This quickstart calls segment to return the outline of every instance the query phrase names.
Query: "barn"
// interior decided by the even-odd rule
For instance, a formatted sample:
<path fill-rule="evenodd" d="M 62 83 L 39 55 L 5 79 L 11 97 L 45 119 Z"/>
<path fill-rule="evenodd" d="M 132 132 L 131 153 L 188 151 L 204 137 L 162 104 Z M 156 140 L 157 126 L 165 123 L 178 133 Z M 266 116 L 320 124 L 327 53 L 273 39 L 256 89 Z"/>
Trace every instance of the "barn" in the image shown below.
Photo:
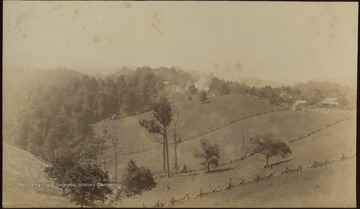
<path fill-rule="evenodd" d="M 338 105 L 338 103 L 337 98 L 333 98 L 329 97 L 325 99 L 321 102 L 320 101 L 320 106 L 324 108 L 330 108 L 337 107 Z"/>
<path fill-rule="evenodd" d="M 300 110 L 305 107 L 307 106 L 307 101 L 303 100 L 296 100 L 292 107 L 292 110 L 297 111 L 295 110 Z"/>

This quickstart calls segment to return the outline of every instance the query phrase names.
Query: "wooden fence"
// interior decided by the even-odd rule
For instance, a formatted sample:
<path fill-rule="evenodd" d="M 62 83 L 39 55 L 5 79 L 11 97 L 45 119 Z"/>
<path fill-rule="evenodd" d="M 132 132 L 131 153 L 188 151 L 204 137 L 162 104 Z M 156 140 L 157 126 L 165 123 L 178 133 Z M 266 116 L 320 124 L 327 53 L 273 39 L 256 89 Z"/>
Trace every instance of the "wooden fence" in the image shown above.
<path fill-rule="evenodd" d="M 258 113 L 248 115 L 231 121 L 227 123 L 221 125 L 217 127 L 211 128 L 210 128 L 207 130 L 190 137 L 183 139 L 182 142 L 183 143 L 190 140 L 200 137 L 226 127 L 230 125 L 239 121 L 253 117 L 259 116 L 265 114 L 283 111 L 289 110 L 289 108 L 280 108 L 282 109 L 278 109 L 270 110 Z M 133 151 L 123 153 L 119 153 L 119 156 L 123 156 L 140 153 L 145 152 L 156 149 L 158 148 L 148 148 L 146 149 L 141 149 Z M 171 145 L 172 143 L 168 144 Z"/>
<path fill-rule="evenodd" d="M 289 143 L 293 143 L 294 142 L 305 138 L 319 132 L 326 128 L 328 128 L 334 125 L 344 121 L 352 119 L 352 117 L 345 117 L 347 118 L 343 119 L 331 122 L 331 123 L 324 125 L 323 126 L 313 130 L 303 135 L 298 137 L 298 138 L 291 139 L 287 142 Z"/>
<path fill-rule="evenodd" d="M 224 186 L 219 188 L 214 188 L 210 191 L 205 192 L 200 189 L 199 192 L 192 196 L 187 193 L 179 199 L 175 199 L 173 196 L 169 201 L 161 201 L 159 200 L 153 205 L 149 207 L 154 208 L 162 208 L 186 202 L 192 199 L 200 198 L 204 196 L 209 194 L 221 192 L 232 189 L 237 187 L 246 186 L 270 179 L 274 176 L 285 175 L 289 173 L 299 173 L 322 166 L 326 166 L 331 164 L 337 161 L 343 161 L 347 159 L 355 157 L 356 153 L 349 156 L 347 156 L 344 154 L 337 159 L 331 159 L 327 158 L 327 159 L 319 163 L 316 159 L 312 164 L 304 166 L 300 164 L 298 167 L 290 169 L 288 167 L 279 173 L 278 174 L 274 174 L 271 172 L 265 176 L 261 177 L 259 174 L 252 178 L 244 178 L 238 179 L 238 183 L 234 183 L 230 177 L 229 183 Z M 143 204 L 144 209 L 145 208 L 145 204 Z"/>

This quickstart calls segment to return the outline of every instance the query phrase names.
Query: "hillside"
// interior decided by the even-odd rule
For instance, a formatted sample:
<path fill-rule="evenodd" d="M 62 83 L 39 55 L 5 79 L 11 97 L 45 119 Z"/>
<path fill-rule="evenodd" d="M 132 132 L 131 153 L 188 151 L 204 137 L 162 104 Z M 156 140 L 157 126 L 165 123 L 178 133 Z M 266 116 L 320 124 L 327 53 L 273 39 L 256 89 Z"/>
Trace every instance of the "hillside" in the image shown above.
<path fill-rule="evenodd" d="M 202 104 L 196 99 L 189 101 L 183 101 L 173 102 L 172 106 L 180 111 L 180 117 L 178 123 L 178 135 L 183 141 L 200 133 L 207 131 L 211 128 L 215 128 L 234 120 L 250 115 L 272 110 L 284 109 L 284 107 L 269 105 L 266 101 L 258 100 L 248 96 L 238 95 L 231 96 L 211 97 L 209 103 Z M 143 161 L 142 163 L 146 165 L 151 165 L 152 170 L 157 173 L 160 171 L 160 164 L 151 162 L 159 162 L 161 156 L 159 152 L 160 146 L 154 139 L 160 137 L 151 135 L 143 128 L 139 126 L 138 121 L 141 119 L 148 119 L 152 118 L 152 112 L 147 113 L 126 118 L 111 121 L 106 121 L 106 125 L 110 133 L 115 129 L 119 133 L 120 137 L 119 148 L 118 152 L 122 159 L 122 163 L 126 165 L 128 158 L 134 158 Z M 113 157 L 113 148 L 109 139 L 107 144 L 108 148 L 105 153 L 107 167 L 112 173 Z M 94 124 L 95 133 L 99 133 L 102 122 Z M 170 144 L 173 142 L 172 133 L 170 128 L 169 135 Z M 128 156 L 134 152 L 140 152 L 139 154 Z M 180 143 L 179 148 L 183 145 Z M 121 172 L 121 166 L 119 171 Z"/>
<path fill-rule="evenodd" d="M 184 175 L 173 176 L 172 178 L 158 178 L 156 188 L 140 196 L 136 196 L 119 202 L 119 206 L 124 207 L 141 207 L 143 202 L 146 206 L 155 204 L 158 200 L 167 202 L 173 197 L 176 199 L 182 198 L 187 193 L 192 197 L 199 193 L 200 189 L 204 192 L 208 192 L 215 188 L 222 188 L 228 183 L 230 177 L 235 185 L 239 184 L 242 178 L 252 179 L 258 174 L 262 177 L 270 173 L 277 174 L 281 173 L 285 168 L 293 169 L 301 165 L 305 166 L 311 164 L 315 161 L 322 162 L 326 159 L 337 159 L 344 153 L 347 157 L 356 153 L 355 119 L 351 119 L 337 124 L 327 128 L 319 132 L 296 142 L 289 144 L 293 154 L 287 159 L 273 158 L 270 161 L 274 168 L 264 168 L 264 159 L 262 155 L 257 155 L 223 166 L 211 173 L 205 173 L 203 172 Z M 353 159 L 346 161 L 332 164 L 323 168 L 313 169 L 307 171 L 301 174 L 290 177 L 286 176 L 277 176 L 273 179 L 257 185 L 250 185 L 247 187 L 234 189 L 225 193 L 217 194 L 220 197 L 211 196 L 207 199 L 208 203 L 205 203 L 200 200 L 191 201 L 184 205 L 179 205 L 179 207 L 265 207 L 281 207 L 290 205 L 296 207 L 313 206 L 318 207 L 331 206 L 353 206 L 355 203 L 355 162 Z M 338 202 L 329 202 L 328 198 L 337 195 L 343 197 L 343 192 L 350 195 Z M 254 201 L 263 196 L 263 200 L 255 204 Z M 304 194 L 309 200 L 308 202 L 301 198 Z M 225 196 L 230 196 L 222 201 L 219 201 Z M 312 198 L 308 196 L 316 192 Z M 239 200 L 244 196 L 244 202 Z M 321 188 L 314 188 L 317 184 Z M 215 204 L 216 200 L 221 202 Z M 275 195 L 272 201 L 269 200 Z M 319 202 L 315 202 L 318 198 Z M 213 200 L 209 199 L 217 198 Z"/>
<path fill-rule="evenodd" d="M 235 188 L 231 190 L 215 194 L 210 194 L 201 198 L 191 200 L 185 203 L 175 204 L 175 207 L 244 207 L 248 208 L 265 207 L 315 207 L 356 207 L 356 191 L 355 180 L 356 171 L 354 165 L 355 158 L 350 160 L 325 167 L 318 168 L 302 173 L 295 173 L 274 177 L 270 180 L 247 186 Z"/>
<path fill-rule="evenodd" d="M 3 198 L 2 206 L 5 207 L 74 207 L 75 205 L 71 203 L 67 199 L 62 196 L 62 191 L 60 188 L 52 187 L 33 187 L 29 186 L 21 187 L 17 185 L 20 183 L 48 183 L 53 181 L 42 171 L 50 164 L 40 160 L 32 154 L 20 149 L 6 143 L 3 143 L 3 181 L 2 200 Z"/>
<path fill-rule="evenodd" d="M 270 105 L 265 101 L 261 100 L 257 100 L 251 97 L 239 95 L 233 95 L 229 96 L 212 97 L 210 103 L 202 104 L 195 100 L 191 101 L 181 101 L 173 103 L 173 107 L 180 109 L 180 116 L 178 128 L 178 134 L 183 141 L 178 147 L 178 157 L 179 165 L 186 164 L 187 167 L 194 168 L 198 168 L 199 159 L 193 158 L 193 149 L 199 146 L 200 139 L 204 138 L 208 139 L 211 143 L 216 143 L 220 145 L 222 162 L 227 162 L 241 156 L 245 156 L 249 143 L 249 139 L 257 134 L 272 132 L 278 138 L 286 142 L 292 139 L 304 135 L 313 130 L 324 126 L 332 122 L 345 119 L 350 115 L 343 114 L 336 114 L 316 113 L 304 111 L 284 111 L 270 112 L 270 110 L 277 110 L 284 109 L 284 107 Z M 161 173 L 161 145 L 154 141 L 154 136 L 148 134 L 146 130 L 138 125 L 138 119 L 152 118 L 152 112 L 122 119 L 105 122 L 111 133 L 114 128 L 120 135 L 120 142 L 118 153 L 120 161 L 118 167 L 118 173 L 122 173 L 123 167 L 129 159 L 133 159 L 140 164 L 148 167 L 156 174 Z M 105 153 L 106 163 L 106 169 L 113 173 L 113 150 L 110 139 L 108 141 L 108 148 Z M 245 134 L 245 149 L 242 149 L 242 134 L 243 130 Z M 173 163 L 173 148 L 170 144 L 170 162 Z M 207 131 L 210 132 L 199 137 L 191 137 Z M 242 117 L 266 112 L 266 113 L 246 118 Z M 99 131 L 100 123 L 94 125 L 96 131 Z M 218 127 L 223 127 L 212 132 L 208 129 L 213 129 Z M 244 118 L 231 124 L 228 123 L 240 118 Z M 352 123 L 348 123 L 352 129 L 356 126 Z M 170 132 L 170 142 L 174 141 Z"/>

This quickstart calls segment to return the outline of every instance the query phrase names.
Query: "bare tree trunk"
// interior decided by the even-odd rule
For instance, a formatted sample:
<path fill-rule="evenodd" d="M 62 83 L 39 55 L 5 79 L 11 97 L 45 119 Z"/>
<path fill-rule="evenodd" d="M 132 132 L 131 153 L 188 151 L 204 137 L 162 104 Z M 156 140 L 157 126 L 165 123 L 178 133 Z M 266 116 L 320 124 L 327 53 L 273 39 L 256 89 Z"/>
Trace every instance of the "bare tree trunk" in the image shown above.
<path fill-rule="evenodd" d="M 266 166 L 265 164 L 266 168 L 268 166 L 268 162 L 269 156 L 266 156 Z"/>
<path fill-rule="evenodd" d="M 115 166 L 115 177 L 114 175 L 116 181 L 117 179 L 117 159 L 116 148 L 116 144 L 114 147 L 114 154 L 115 158 L 114 162 Z"/>
<path fill-rule="evenodd" d="M 165 142 L 165 138 L 164 136 L 163 143 L 163 170 L 165 174 L 166 172 L 166 152 L 165 145 L 166 147 Z"/>
<path fill-rule="evenodd" d="M 117 155 L 116 151 L 118 139 L 117 137 L 117 133 L 114 128 L 113 133 L 113 139 L 112 143 L 114 148 L 114 162 L 115 172 L 114 176 L 116 182 L 117 179 Z"/>
<path fill-rule="evenodd" d="M 177 153 L 177 124 L 180 112 L 178 110 L 174 118 L 173 136 L 174 140 L 174 166 L 176 173 L 178 172 L 178 168 Z"/>
<path fill-rule="evenodd" d="M 243 145 L 243 150 L 245 148 L 244 143 L 244 138 L 245 140 L 244 134 L 244 130 L 242 135 Z"/>
<path fill-rule="evenodd" d="M 167 133 L 165 133 L 166 148 L 166 154 L 167 168 L 167 176 L 170 177 L 170 171 L 169 166 L 170 168 L 169 163 L 169 153 L 168 144 Z"/>
<path fill-rule="evenodd" d="M 175 138 L 174 147 L 174 166 L 176 173 L 178 172 L 178 168 L 177 155 L 177 142 L 175 137 L 174 140 Z"/>
<path fill-rule="evenodd" d="M 102 169 L 104 170 L 104 166 L 103 153 L 104 146 L 104 142 L 103 140 L 100 154 L 100 160 L 101 160 L 100 164 Z"/>
<path fill-rule="evenodd" d="M 101 168 L 104 172 L 105 170 L 105 166 L 104 159 L 103 155 L 106 141 L 108 134 L 107 136 L 108 131 L 105 125 L 105 124 L 104 122 L 102 129 L 103 134 L 101 140 L 102 138 L 101 145 L 100 157 L 101 163 L 100 161 Z"/>

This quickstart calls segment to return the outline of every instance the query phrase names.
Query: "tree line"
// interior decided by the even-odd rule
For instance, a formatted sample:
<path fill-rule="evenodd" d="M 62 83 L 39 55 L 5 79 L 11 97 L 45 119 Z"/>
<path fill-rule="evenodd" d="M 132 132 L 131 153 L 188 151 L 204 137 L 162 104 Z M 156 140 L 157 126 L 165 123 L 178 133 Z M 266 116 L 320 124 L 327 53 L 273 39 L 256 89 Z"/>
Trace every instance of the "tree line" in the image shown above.
<path fill-rule="evenodd" d="M 37 75 L 34 71 L 33 80 L 29 81 L 24 77 L 26 85 L 18 82 L 18 90 L 11 93 L 7 98 L 17 98 L 8 101 L 6 105 L 9 110 L 4 124 L 7 128 L 6 139 L 9 143 L 31 152 L 51 162 L 58 156 L 65 155 L 72 155 L 76 158 L 86 161 L 93 161 L 98 158 L 101 151 L 102 141 L 95 136 L 90 125 L 108 118 L 115 114 L 126 116 L 138 114 L 150 110 L 150 106 L 164 90 L 164 81 L 174 85 L 183 85 L 185 89 L 186 84 L 191 82 L 191 75 L 181 70 L 173 68 L 165 68 L 153 69 L 149 67 L 140 67 L 131 73 L 114 77 L 110 76 L 101 78 L 82 74 L 66 69 L 59 69 L 52 71 L 40 71 Z M 42 75 L 42 79 L 38 78 Z"/>
<path fill-rule="evenodd" d="M 213 76 L 210 81 L 208 93 L 216 96 L 220 95 L 239 94 L 248 95 L 259 98 L 267 99 L 270 104 L 293 104 L 297 100 L 306 100 L 309 105 L 315 105 L 328 97 L 333 97 L 337 98 L 340 107 L 345 108 L 354 108 L 356 100 L 353 97 L 354 92 L 350 88 L 344 87 L 338 84 L 326 81 L 323 82 L 319 81 L 309 81 L 306 83 L 300 83 L 293 86 L 286 86 L 276 87 L 266 86 L 257 88 L 248 86 L 248 85 L 234 81 L 227 81 Z M 187 90 L 191 93 L 196 92 L 195 86 L 192 86 Z"/>

